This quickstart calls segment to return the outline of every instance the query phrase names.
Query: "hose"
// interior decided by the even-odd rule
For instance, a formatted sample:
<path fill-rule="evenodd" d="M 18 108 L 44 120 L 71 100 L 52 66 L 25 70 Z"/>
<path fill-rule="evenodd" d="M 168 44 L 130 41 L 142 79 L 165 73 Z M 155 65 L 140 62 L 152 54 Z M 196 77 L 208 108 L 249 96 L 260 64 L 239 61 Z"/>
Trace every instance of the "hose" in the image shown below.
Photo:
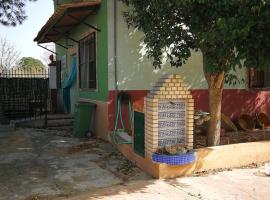
<path fill-rule="evenodd" d="M 124 131 L 126 130 L 125 125 L 123 120 L 122 111 L 122 105 L 123 103 L 127 103 L 128 105 L 129 118 L 130 128 L 133 120 L 132 111 L 131 100 L 130 96 L 126 93 L 122 92 L 120 92 L 117 97 L 116 109 L 114 125 L 114 129 L 112 133 L 112 140 L 113 144 L 117 145 L 118 144 L 132 144 L 132 142 L 126 141 L 121 141 L 117 140 L 117 135 L 119 135 L 122 133 L 128 134 Z M 121 128 L 117 128 L 119 117 L 120 117 Z"/>

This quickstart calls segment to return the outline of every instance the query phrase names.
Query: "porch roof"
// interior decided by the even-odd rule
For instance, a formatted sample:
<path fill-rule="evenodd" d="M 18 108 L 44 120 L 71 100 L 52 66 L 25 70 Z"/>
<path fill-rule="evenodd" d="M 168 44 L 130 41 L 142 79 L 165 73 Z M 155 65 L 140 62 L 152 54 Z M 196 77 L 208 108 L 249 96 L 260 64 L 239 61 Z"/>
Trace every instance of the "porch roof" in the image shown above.
<path fill-rule="evenodd" d="M 86 19 L 86 18 L 95 13 L 101 3 L 101 0 L 92 0 L 92 1 L 72 3 L 63 4 L 58 7 L 58 8 L 41 29 L 38 33 L 34 40 L 36 42 L 39 44 L 43 43 L 54 42 L 58 41 L 61 37 L 65 36 L 69 38 L 68 33 L 76 26 L 81 23 L 82 23 L 90 27 L 99 31 L 101 31 L 99 29 L 83 21 Z"/>

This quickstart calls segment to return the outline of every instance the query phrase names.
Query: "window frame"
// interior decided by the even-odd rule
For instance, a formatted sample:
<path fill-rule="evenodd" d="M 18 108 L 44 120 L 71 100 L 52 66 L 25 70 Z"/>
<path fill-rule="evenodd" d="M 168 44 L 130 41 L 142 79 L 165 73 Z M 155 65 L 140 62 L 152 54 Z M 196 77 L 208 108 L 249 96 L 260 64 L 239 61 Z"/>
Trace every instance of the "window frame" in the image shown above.
<path fill-rule="evenodd" d="M 270 69 L 266 68 L 266 69 L 247 68 L 246 71 L 246 88 L 249 90 L 262 90 L 269 91 L 270 89 Z M 263 86 L 253 86 L 252 83 L 252 74 L 251 76 L 252 71 L 256 73 L 258 73 L 258 71 L 262 71 L 263 73 L 264 74 L 260 76 L 263 76 Z"/>
<path fill-rule="evenodd" d="M 247 68 L 247 85 L 248 89 L 255 90 L 260 90 L 269 89 L 270 86 L 267 86 L 265 82 L 266 81 L 267 71 L 263 69 L 249 68 Z M 263 80 L 258 79 L 261 75 L 262 79 Z M 255 76 L 257 76 L 257 79 L 256 77 L 254 81 L 253 78 Z M 257 85 L 253 83 L 257 83 L 259 85 Z M 258 82 L 263 81 L 260 83 Z"/>
<path fill-rule="evenodd" d="M 78 88 L 80 91 L 97 92 L 98 90 L 98 79 L 97 62 L 97 33 L 96 31 L 92 31 L 80 39 L 78 45 Z M 92 34 L 94 34 L 94 47 L 95 51 L 94 54 L 95 61 L 94 59 L 95 67 L 95 88 L 86 87 L 84 88 L 81 87 L 81 43 L 84 39 L 84 42 L 86 42 L 88 37 L 91 37 Z M 88 75 L 87 80 L 89 86 L 90 75 L 89 77 L 89 72 L 88 71 Z M 90 71 L 90 64 L 88 66 L 89 68 L 88 70 Z M 90 58 L 89 58 L 88 62 L 90 63 Z M 89 53 L 90 55 L 90 50 Z M 90 41 L 90 38 L 89 39 Z"/>

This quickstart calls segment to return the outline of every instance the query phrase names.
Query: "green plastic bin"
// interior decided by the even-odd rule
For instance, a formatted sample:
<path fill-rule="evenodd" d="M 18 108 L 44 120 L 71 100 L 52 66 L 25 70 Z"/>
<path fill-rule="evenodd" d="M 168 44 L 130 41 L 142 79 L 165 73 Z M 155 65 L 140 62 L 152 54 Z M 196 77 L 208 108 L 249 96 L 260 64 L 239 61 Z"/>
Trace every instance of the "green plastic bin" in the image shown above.
<path fill-rule="evenodd" d="M 74 136 L 80 138 L 89 137 L 94 135 L 94 128 L 95 114 L 97 105 L 93 103 L 83 102 L 79 102 L 79 103 L 75 105 L 75 125 Z"/>

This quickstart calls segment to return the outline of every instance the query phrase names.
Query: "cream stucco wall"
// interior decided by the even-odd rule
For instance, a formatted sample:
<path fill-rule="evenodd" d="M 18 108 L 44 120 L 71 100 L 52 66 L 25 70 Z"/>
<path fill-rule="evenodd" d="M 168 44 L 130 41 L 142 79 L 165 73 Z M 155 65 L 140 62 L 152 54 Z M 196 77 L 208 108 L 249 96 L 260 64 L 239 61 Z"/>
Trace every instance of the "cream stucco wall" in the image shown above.
<path fill-rule="evenodd" d="M 169 64 L 165 64 L 161 69 L 153 69 L 152 61 L 146 57 L 143 41 L 143 33 L 133 29 L 128 29 L 128 28 L 122 14 L 126 7 L 120 2 L 116 1 L 117 6 L 116 19 L 116 36 L 114 36 L 114 19 L 113 1 L 108 1 L 108 30 L 110 30 L 108 33 L 108 59 L 109 71 L 108 75 L 109 83 L 109 90 L 115 90 L 115 72 L 113 54 L 114 56 L 114 37 L 116 38 L 117 42 L 116 52 L 117 56 L 116 62 L 117 66 L 117 82 L 119 90 L 149 90 L 152 85 L 156 82 L 161 75 L 169 73 L 173 73 L 181 75 L 183 80 L 188 84 L 191 89 L 206 89 L 207 85 L 203 73 L 202 60 L 202 56 L 200 52 L 193 52 L 192 56 L 185 65 L 179 68 L 172 68 Z M 241 89 L 245 88 L 245 83 L 244 82 L 234 85 L 226 85 L 226 88 L 237 89 Z M 239 79 L 240 80 L 246 77 L 245 69 L 241 69 L 236 72 Z"/>
<path fill-rule="evenodd" d="M 109 30 L 107 35 L 108 37 L 108 77 L 108 85 L 109 90 L 111 90 L 115 89 L 115 70 L 114 47 L 115 49 L 114 42 L 115 35 L 114 32 L 114 11 L 113 7 L 114 3 L 114 0 L 109 0 L 107 3 L 107 15 L 108 19 L 107 22 L 108 30 Z"/>

